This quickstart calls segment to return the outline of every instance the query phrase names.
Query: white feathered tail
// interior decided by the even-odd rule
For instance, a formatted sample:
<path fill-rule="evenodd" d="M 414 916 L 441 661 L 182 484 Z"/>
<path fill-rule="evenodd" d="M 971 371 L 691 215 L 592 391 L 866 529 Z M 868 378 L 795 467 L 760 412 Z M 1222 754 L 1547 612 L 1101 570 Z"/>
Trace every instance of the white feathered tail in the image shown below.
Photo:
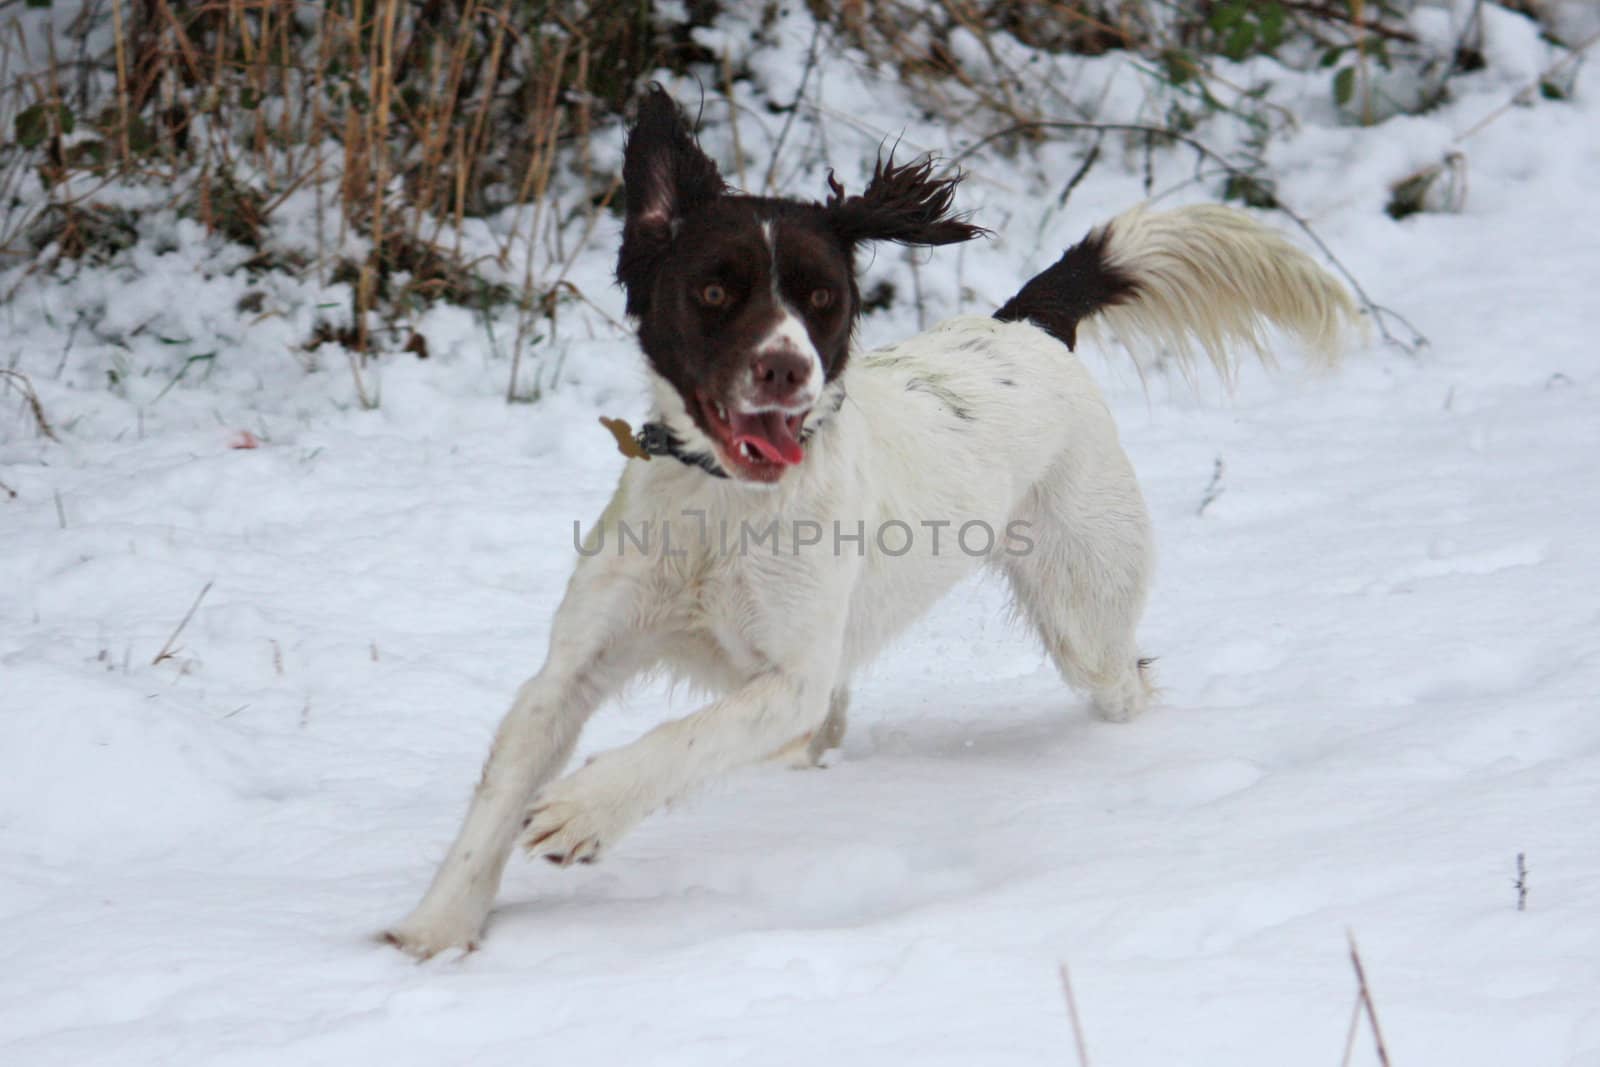
<path fill-rule="evenodd" d="M 1295 338 L 1324 363 L 1334 363 L 1359 312 L 1345 287 L 1297 246 L 1243 212 L 1216 205 L 1198 205 L 1160 212 L 1138 207 L 1095 229 L 1050 268 L 1027 283 L 995 316 L 1004 320 L 1028 319 L 1074 348 L 1081 330 L 1109 330 L 1138 356 L 1166 351 L 1177 357 L 1186 371 L 1192 368 L 1196 351 L 1202 352 L 1225 379 L 1231 381 L 1236 366 L 1231 353 L 1247 347 L 1271 365 L 1268 325 Z"/>

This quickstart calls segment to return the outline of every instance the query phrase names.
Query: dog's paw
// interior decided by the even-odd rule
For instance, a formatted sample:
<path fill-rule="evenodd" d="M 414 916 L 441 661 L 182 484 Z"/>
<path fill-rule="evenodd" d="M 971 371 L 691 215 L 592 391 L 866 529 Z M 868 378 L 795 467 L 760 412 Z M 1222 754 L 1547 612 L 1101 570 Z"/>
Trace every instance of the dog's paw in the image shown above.
<path fill-rule="evenodd" d="M 421 961 L 451 950 L 459 950 L 467 954 L 477 950 L 482 923 L 458 916 L 424 916 L 414 913 L 401 922 L 384 930 L 378 935 L 378 939 Z"/>
<path fill-rule="evenodd" d="M 589 766 L 549 786 L 534 799 L 523 821 L 518 843 L 531 856 L 540 856 L 562 867 L 577 863 L 588 864 L 597 861 L 604 849 L 615 842 L 640 817 L 625 804 L 623 791 L 603 788 L 602 775 L 593 772 L 600 763 L 592 762 Z"/>
<path fill-rule="evenodd" d="M 1103 721 L 1125 723 L 1137 718 L 1147 708 L 1153 689 L 1147 674 L 1148 661 L 1140 660 L 1136 669 L 1127 673 L 1114 685 L 1094 690 L 1091 699 L 1091 705 L 1095 715 Z"/>
<path fill-rule="evenodd" d="M 824 751 L 817 746 L 812 733 L 807 733 L 796 738 L 773 753 L 768 760 L 782 764 L 791 769 L 800 770 L 819 769 L 823 767 L 822 758 Z"/>
<path fill-rule="evenodd" d="M 530 856 L 541 856 L 550 862 L 563 867 L 576 863 L 593 863 L 598 859 L 606 842 L 583 810 L 561 802 L 547 802 L 534 805 L 525 818 L 520 844 Z"/>

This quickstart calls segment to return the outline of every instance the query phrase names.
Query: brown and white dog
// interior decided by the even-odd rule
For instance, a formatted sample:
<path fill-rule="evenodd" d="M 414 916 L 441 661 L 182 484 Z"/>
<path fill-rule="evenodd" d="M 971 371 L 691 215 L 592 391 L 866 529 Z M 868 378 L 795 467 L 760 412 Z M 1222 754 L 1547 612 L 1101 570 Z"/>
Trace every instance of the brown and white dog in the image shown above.
<path fill-rule="evenodd" d="M 963 577 L 982 565 L 999 569 L 1063 675 L 1104 719 L 1125 720 L 1143 710 L 1150 691 L 1135 639 L 1153 556 L 1144 500 L 1101 394 L 1073 353 L 1081 335 L 1103 323 L 1127 344 L 1159 346 L 1186 358 L 1198 347 L 1226 374 L 1230 343 L 1267 356 L 1262 329 L 1270 323 L 1330 358 L 1354 308 L 1344 288 L 1288 242 L 1236 211 L 1207 205 L 1160 213 L 1136 209 L 1093 231 L 990 317 L 959 316 L 888 349 L 852 356 L 852 332 L 860 311 L 855 255 L 869 241 L 942 246 L 983 233 L 950 211 L 957 179 L 936 178 L 930 163 L 881 164 L 863 193 L 849 197 L 834 180 L 826 203 L 732 195 L 673 102 L 657 87 L 644 98 L 624 154 L 628 208 L 617 270 L 654 381 L 654 416 L 638 441 L 656 460 L 627 463 L 611 502 L 588 535 L 553 626 L 546 665 L 521 688 L 499 729 L 463 826 L 420 905 L 384 937 L 416 957 L 476 945 L 514 845 L 563 865 L 594 860 L 646 815 L 721 773 L 780 754 L 812 763 L 842 738 L 850 677 Z M 721 696 L 558 779 L 588 716 L 627 679 L 659 666 Z"/>

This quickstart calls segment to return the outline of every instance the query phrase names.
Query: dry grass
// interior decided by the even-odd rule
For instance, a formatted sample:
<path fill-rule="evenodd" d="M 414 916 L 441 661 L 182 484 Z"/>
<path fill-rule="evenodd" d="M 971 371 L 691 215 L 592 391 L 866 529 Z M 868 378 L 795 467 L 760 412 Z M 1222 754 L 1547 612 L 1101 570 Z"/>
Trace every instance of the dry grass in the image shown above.
<path fill-rule="evenodd" d="M 50 269 L 70 260 L 113 258 L 138 239 L 137 217 L 106 192 L 131 185 L 161 192 L 170 207 L 256 252 L 249 269 L 284 269 L 350 285 L 350 306 L 307 345 L 332 339 L 348 350 L 360 402 L 377 403 L 362 373 L 370 356 L 412 344 L 407 320 L 420 308 L 441 300 L 479 311 L 515 307 L 507 399 L 537 399 L 542 384 L 522 366 L 529 347 L 555 337 L 563 309 L 590 299 L 571 282 L 572 269 L 619 198 L 618 178 L 590 157 L 591 134 L 623 111 L 643 77 L 662 68 L 686 73 L 729 100 L 750 72 L 694 43 L 693 28 L 713 22 L 721 4 L 689 2 L 688 24 L 663 18 L 649 0 L 83 0 L 70 22 L 11 3 L 0 10 L 0 126 L 13 136 L 0 149 L 0 265 Z M 1083 164 L 1060 193 L 1062 202 L 1106 149 L 1122 142 L 1125 159 L 1145 158 L 1147 195 L 1157 148 L 1183 144 L 1198 152 L 1194 181 L 1218 181 L 1221 196 L 1294 215 L 1276 196 L 1264 148 L 1293 119 L 1222 74 L 1217 60 L 1270 52 L 1291 36 L 1321 54 L 1337 86 L 1350 85 L 1362 120 L 1373 117 L 1372 67 L 1417 44 L 1400 17 L 1413 0 L 1211 0 L 1190 6 L 1166 0 L 807 0 L 816 28 L 796 98 L 769 102 L 785 118 L 765 172 L 746 175 L 738 107 L 729 105 L 741 186 L 771 189 L 818 57 L 850 46 L 914 92 L 927 111 L 976 134 L 976 147 L 1004 153 L 1063 134 L 1085 138 Z M 1051 60 L 1116 51 L 1129 55 L 1150 82 L 1150 100 L 1137 121 L 1102 122 L 1091 94 L 1075 94 Z M 292 198 L 302 214 L 307 193 L 314 201 L 315 249 L 286 251 L 274 239 L 275 221 Z M 1225 159 L 1193 136 L 1200 120 L 1225 112 L 1252 131 Z M 499 217 L 498 235 L 472 221 Z"/>
<path fill-rule="evenodd" d="M 591 130 L 623 108 L 643 72 L 698 56 L 686 33 L 663 33 L 645 0 L 326 0 L 87 0 L 64 34 L 44 20 L 13 17 L 0 38 L 0 123 L 19 135 L 0 155 L 0 261 L 41 266 L 118 251 L 119 232 L 98 199 L 109 185 L 130 183 L 170 191 L 169 205 L 236 242 L 261 250 L 256 266 L 315 270 L 323 281 L 347 275 L 353 292 L 350 344 L 363 361 L 375 345 L 374 330 L 436 300 L 469 306 L 514 302 L 529 320 L 517 331 L 520 346 L 571 290 L 567 271 L 616 195 L 614 176 L 595 173 L 586 150 Z M 269 240 L 274 216 L 289 198 L 307 189 L 316 195 L 317 248 L 312 264 L 277 262 Z M 468 221 L 517 208 L 516 226 L 492 256 L 462 246 Z M 580 183 L 576 210 L 560 210 L 547 194 L 565 166 Z"/>
<path fill-rule="evenodd" d="M 27 376 L 15 370 L 0 368 L 0 382 L 6 386 L 7 391 L 15 391 L 21 395 L 24 406 L 33 420 L 37 432 L 42 436 L 54 441 L 58 439 L 45 413 L 43 406 Z"/>

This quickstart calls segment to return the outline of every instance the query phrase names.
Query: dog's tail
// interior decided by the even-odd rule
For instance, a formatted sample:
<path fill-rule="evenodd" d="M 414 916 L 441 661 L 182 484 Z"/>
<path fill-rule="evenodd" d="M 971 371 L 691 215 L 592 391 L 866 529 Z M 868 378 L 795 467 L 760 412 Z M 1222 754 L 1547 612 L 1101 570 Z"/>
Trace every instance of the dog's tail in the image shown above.
<path fill-rule="evenodd" d="M 1357 318 L 1357 308 L 1343 285 L 1285 238 L 1240 211 L 1216 205 L 1198 205 L 1162 212 L 1136 208 L 1095 229 L 1049 268 L 1029 281 L 994 316 L 1003 321 L 1028 320 L 1075 349 L 1079 329 L 1105 325 L 1137 355 L 1146 347 L 1164 348 L 1175 354 L 1187 371 L 1198 346 L 1226 380 L 1233 377 L 1230 347 L 1249 346 L 1266 364 L 1273 362 L 1264 330 L 1268 323 L 1299 339 L 1310 352 L 1329 363 L 1335 361 L 1347 327 Z"/>

